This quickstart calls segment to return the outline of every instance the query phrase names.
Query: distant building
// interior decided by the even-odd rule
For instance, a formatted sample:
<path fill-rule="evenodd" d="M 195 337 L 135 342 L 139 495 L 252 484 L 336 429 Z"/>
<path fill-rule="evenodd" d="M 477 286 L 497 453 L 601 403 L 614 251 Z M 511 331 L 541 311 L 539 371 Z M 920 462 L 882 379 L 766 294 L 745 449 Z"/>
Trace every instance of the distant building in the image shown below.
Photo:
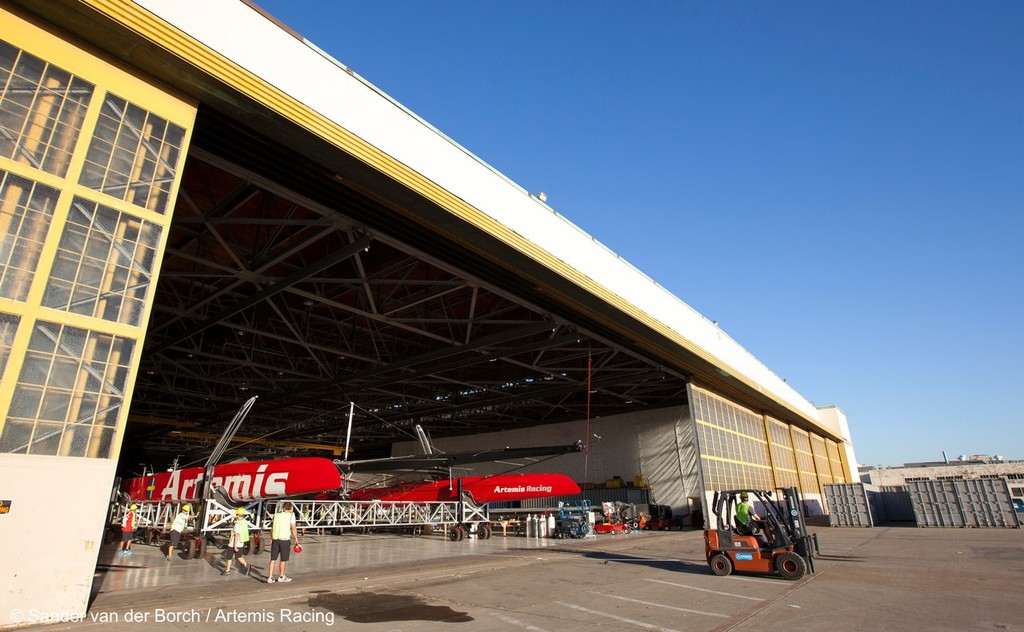
<path fill-rule="evenodd" d="M 861 481 L 877 486 L 892 486 L 903 485 L 909 482 L 929 480 L 953 480 L 999 478 L 1007 480 L 1012 498 L 1024 501 L 1024 460 L 1003 460 L 1002 456 L 973 455 L 959 457 L 955 460 L 917 463 L 907 463 L 900 467 L 859 467 Z"/>

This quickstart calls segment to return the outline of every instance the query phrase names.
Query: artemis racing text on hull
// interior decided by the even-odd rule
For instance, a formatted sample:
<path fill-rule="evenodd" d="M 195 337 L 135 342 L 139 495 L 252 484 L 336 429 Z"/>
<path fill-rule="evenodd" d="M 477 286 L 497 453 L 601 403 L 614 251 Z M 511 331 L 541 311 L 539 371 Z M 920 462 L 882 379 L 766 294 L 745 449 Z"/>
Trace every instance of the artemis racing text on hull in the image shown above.
<path fill-rule="evenodd" d="M 254 500 L 294 497 L 330 490 L 340 490 L 342 480 L 338 467 L 329 459 L 314 457 L 301 457 L 266 461 L 231 463 L 216 466 L 213 470 L 212 485 L 221 488 L 232 502 L 246 502 Z M 204 467 L 191 467 L 128 480 L 122 486 L 122 491 L 127 493 L 132 500 L 165 501 L 198 501 L 203 485 Z"/>

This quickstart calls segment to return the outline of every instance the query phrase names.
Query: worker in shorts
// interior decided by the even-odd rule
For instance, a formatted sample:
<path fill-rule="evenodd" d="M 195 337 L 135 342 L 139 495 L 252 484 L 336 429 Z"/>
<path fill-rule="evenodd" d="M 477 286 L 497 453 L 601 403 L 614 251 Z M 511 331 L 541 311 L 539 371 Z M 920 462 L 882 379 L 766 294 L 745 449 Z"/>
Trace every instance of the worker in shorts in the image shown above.
<path fill-rule="evenodd" d="M 245 575 L 249 575 L 252 569 L 250 564 L 244 559 L 244 550 L 248 545 L 250 537 L 248 527 L 246 520 L 246 510 L 240 507 L 236 509 L 236 515 L 231 534 L 229 538 L 227 549 L 228 556 L 225 569 L 222 571 L 222 575 L 229 575 L 233 560 L 238 558 L 239 564 L 245 569 L 239 571 Z"/>
<path fill-rule="evenodd" d="M 170 534 L 170 539 L 168 547 L 165 553 L 165 559 L 170 561 L 172 553 L 176 550 L 180 542 L 181 537 L 191 518 L 191 505 L 186 502 L 180 509 L 172 523 Z"/>
<path fill-rule="evenodd" d="M 280 503 L 273 517 L 272 528 L 271 559 L 267 575 L 267 583 L 284 582 L 293 581 L 286 574 L 286 565 L 289 559 L 293 540 L 298 543 L 294 507 L 293 503 Z M 274 570 L 280 556 L 280 570 L 278 578 L 274 578 Z"/>
<path fill-rule="evenodd" d="M 132 555 L 131 544 L 135 530 L 137 526 L 137 512 L 138 506 L 134 503 L 129 506 L 128 510 L 124 515 L 121 522 L 121 542 L 119 556 Z"/>

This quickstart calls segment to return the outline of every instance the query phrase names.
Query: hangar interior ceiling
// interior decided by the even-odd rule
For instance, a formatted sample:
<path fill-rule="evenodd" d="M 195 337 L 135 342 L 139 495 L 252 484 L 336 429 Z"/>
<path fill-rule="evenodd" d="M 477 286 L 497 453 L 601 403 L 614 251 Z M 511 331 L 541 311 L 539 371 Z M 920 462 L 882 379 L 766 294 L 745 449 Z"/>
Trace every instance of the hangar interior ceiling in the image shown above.
<path fill-rule="evenodd" d="M 291 454 L 329 454 L 345 446 L 350 401 L 355 403 L 351 459 L 389 455 L 392 442 L 414 439 L 417 423 L 434 438 L 512 429 L 686 403 L 686 377 L 663 369 L 620 343 L 614 343 L 573 318 L 572 307 L 563 305 L 556 315 L 544 309 L 542 292 L 507 268 L 476 258 L 451 237 L 438 236 L 397 211 L 386 190 L 375 190 L 376 200 L 345 184 L 345 178 L 262 137 L 238 123 L 201 108 L 175 211 L 132 401 L 121 465 L 130 467 L 140 460 L 160 468 L 177 457 L 196 459 L 207 453 L 246 398 L 259 396 L 225 460 Z"/>

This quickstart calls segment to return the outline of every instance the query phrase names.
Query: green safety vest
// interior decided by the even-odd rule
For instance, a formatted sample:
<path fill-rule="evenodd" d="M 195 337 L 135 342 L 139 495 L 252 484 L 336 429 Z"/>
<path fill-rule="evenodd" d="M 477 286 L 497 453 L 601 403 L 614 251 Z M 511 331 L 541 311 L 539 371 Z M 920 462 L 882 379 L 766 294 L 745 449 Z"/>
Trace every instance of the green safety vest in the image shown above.
<path fill-rule="evenodd" d="M 274 514 L 272 526 L 272 539 L 277 540 L 291 540 L 291 526 L 295 521 L 295 517 L 293 513 L 288 511 L 283 511 Z"/>
<path fill-rule="evenodd" d="M 250 538 L 249 533 L 248 525 L 244 519 L 245 518 L 240 518 L 235 521 L 233 528 L 233 537 L 234 539 L 233 546 L 240 546 L 248 542 Z"/>
<path fill-rule="evenodd" d="M 749 502 L 742 502 L 736 506 L 736 517 L 738 522 L 745 525 L 748 523 L 750 508 Z"/>
<path fill-rule="evenodd" d="M 176 516 L 172 524 L 171 530 L 174 531 L 183 532 L 186 525 L 188 521 L 188 515 L 184 512 L 179 512 Z"/>

